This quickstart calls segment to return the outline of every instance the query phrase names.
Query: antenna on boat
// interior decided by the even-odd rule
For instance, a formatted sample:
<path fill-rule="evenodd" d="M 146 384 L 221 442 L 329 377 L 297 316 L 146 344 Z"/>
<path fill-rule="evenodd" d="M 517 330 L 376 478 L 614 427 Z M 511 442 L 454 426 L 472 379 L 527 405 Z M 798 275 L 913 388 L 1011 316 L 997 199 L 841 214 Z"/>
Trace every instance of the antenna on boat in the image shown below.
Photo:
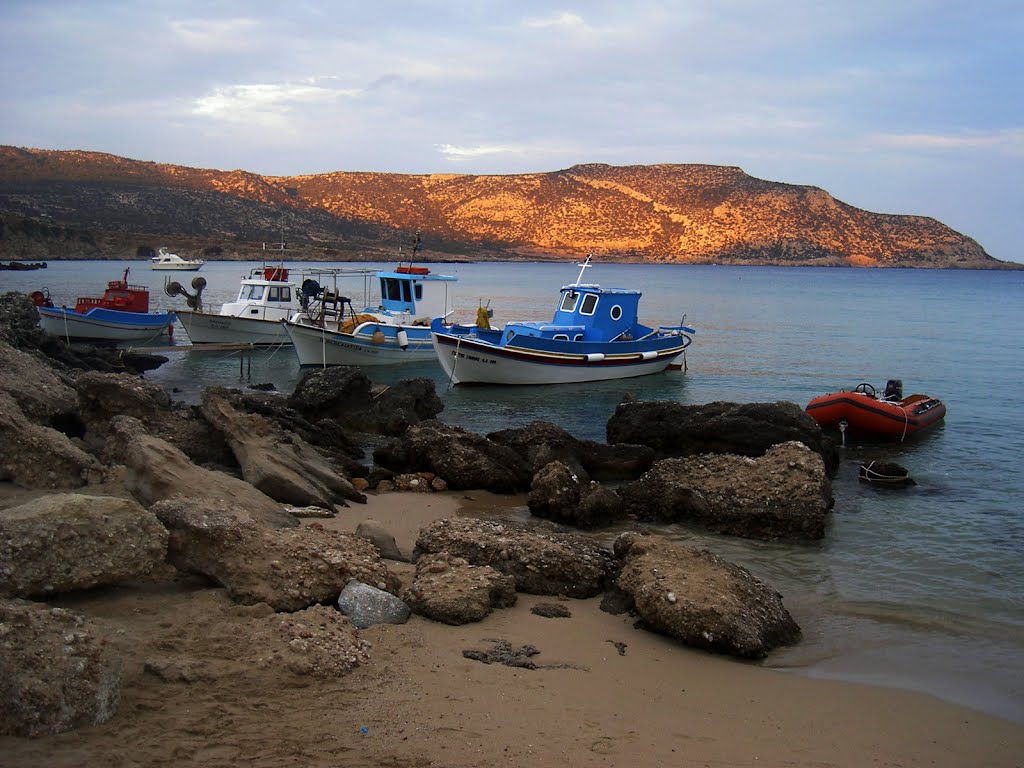
<path fill-rule="evenodd" d="M 575 284 L 580 286 L 584 270 L 592 266 L 591 261 L 594 254 L 588 254 L 584 262 L 576 265 L 582 268 Z"/>

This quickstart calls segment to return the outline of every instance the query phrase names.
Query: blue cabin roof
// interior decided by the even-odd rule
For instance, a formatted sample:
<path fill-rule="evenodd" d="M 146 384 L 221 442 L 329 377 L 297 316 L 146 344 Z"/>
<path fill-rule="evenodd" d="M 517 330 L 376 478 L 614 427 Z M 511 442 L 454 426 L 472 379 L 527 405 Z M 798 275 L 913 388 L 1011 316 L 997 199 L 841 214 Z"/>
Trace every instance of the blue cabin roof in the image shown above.
<path fill-rule="evenodd" d="M 447 310 L 448 296 L 446 283 L 458 280 L 452 276 L 430 274 L 426 267 L 400 267 L 393 271 L 382 271 L 377 274 L 380 281 L 381 305 L 385 311 L 397 314 L 406 313 L 412 316 L 421 315 L 429 317 L 445 314 Z"/>
<path fill-rule="evenodd" d="M 634 290 L 601 287 L 593 284 L 573 284 L 561 287 L 558 304 L 553 315 L 552 325 L 565 326 L 585 326 L 584 339 L 589 340 L 611 340 L 625 333 L 631 333 L 637 324 L 639 303 L 642 293 Z"/>

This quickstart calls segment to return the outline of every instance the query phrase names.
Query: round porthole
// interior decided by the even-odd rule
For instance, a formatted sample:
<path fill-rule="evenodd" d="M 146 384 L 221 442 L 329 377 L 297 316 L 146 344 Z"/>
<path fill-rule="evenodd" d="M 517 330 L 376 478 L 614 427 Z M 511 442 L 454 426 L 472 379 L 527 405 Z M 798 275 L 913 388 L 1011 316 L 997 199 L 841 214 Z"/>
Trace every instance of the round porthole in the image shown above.
<path fill-rule="evenodd" d="M 616 321 L 620 319 L 622 315 L 622 309 L 620 305 L 613 305 L 610 310 L 610 315 L 611 319 Z"/>

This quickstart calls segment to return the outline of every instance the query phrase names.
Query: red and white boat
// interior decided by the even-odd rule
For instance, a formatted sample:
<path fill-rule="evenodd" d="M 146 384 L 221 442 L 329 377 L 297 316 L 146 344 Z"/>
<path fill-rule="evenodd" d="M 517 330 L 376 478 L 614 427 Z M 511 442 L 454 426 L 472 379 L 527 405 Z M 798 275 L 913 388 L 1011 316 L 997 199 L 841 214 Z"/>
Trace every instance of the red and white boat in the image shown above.
<path fill-rule="evenodd" d="M 901 380 L 889 380 L 883 393 L 880 397 L 873 386 L 867 383 L 858 384 L 852 391 L 844 390 L 819 396 L 809 402 L 804 410 L 822 427 L 828 429 L 838 429 L 860 438 L 891 439 L 901 440 L 930 428 L 941 422 L 946 415 L 946 407 L 939 399 L 923 394 L 913 394 L 903 397 Z"/>

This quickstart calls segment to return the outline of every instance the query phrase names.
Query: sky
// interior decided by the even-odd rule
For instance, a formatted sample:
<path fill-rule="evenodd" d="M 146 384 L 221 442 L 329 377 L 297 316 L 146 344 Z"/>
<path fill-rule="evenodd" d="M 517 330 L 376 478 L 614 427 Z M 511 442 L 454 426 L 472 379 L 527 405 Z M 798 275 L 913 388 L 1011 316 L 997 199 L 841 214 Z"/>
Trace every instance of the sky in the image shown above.
<path fill-rule="evenodd" d="M 346 171 L 413 173 L 514 174 L 562 170 L 576 164 L 702 163 L 735 166 L 758 178 L 820 187 L 844 202 L 869 211 L 930 216 L 975 239 L 995 258 L 1024 262 L 1024 3 L 1019 0 L 785 0 L 618 0 L 493 0 L 338 0 L 75 1 L 0 0 L 0 144 L 46 149 L 99 151 L 141 160 L 271 175 L 296 175 Z"/>

